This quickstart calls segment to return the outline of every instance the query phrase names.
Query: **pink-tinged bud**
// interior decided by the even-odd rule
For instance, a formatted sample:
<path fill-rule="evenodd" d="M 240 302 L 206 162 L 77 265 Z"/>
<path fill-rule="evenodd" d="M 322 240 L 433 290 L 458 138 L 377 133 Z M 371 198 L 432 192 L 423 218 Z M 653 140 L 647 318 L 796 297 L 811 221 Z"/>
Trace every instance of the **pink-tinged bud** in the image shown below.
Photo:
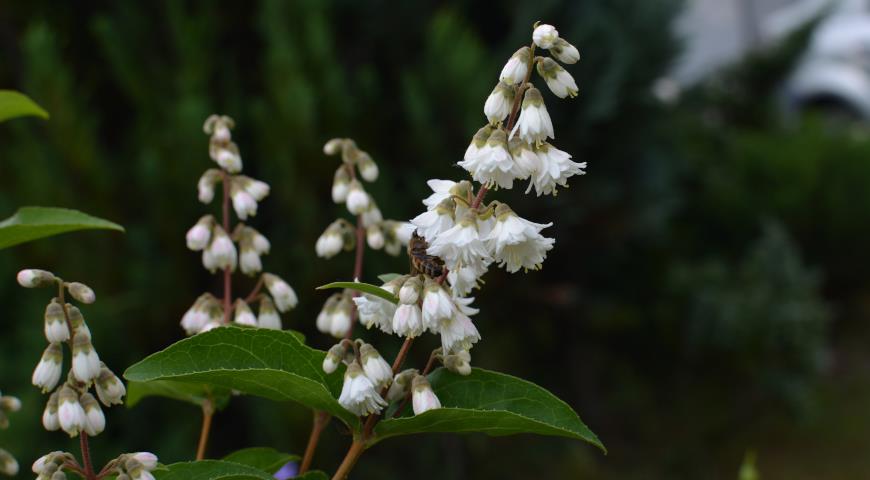
<path fill-rule="evenodd" d="M 52 273 L 44 270 L 34 269 L 26 269 L 20 271 L 17 275 L 17 281 L 22 287 L 29 288 L 34 288 L 52 286 L 57 279 Z"/>

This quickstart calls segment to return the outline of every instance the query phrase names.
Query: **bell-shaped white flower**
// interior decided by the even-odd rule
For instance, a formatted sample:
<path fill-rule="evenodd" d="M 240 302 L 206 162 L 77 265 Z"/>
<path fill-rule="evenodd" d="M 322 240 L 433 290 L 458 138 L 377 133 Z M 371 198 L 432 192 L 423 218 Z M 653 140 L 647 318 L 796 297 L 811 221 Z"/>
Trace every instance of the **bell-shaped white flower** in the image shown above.
<path fill-rule="evenodd" d="M 189 336 L 200 332 L 204 326 L 209 320 L 209 308 L 217 301 L 209 292 L 200 296 L 188 310 L 184 315 L 181 321 L 181 326 Z"/>
<path fill-rule="evenodd" d="M 443 352 L 447 354 L 460 350 L 470 350 L 474 343 L 480 340 L 480 335 L 472 321 L 468 316 L 460 312 L 456 311 L 454 315 L 448 318 L 442 319 L 440 323 L 440 330 Z"/>
<path fill-rule="evenodd" d="M 438 398 L 433 391 L 427 378 L 422 375 L 416 375 L 412 382 L 412 403 L 414 414 L 419 415 L 431 410 L 441 408 L 441 404 Z"/>
<path fill-rule="evenodd" d="M 399 299 L 401 304 L 415 304 L 418 302 L 422 288 L 422 283 L 419 276 L 408 277 L 402 285 L 398 294 Z"/>
<path fill-rule="evenodd" d="M 343 386 L 338 401 L 344 408 L 358 416 L 364 416 L 379 413 L 387 404 L 375 389 L 375 385 L 364 373 L 358 362 L 354 361 L 348 367 L 345 373 Z"/>
<path fill-rule="evenodd" d="M 396 305 L 388 301 L 381 298 L 366 294 L 363 294 L 353 298 L 358 314 L 360 323 L 368 329 L 375 327 L 389 334 L 393 334 L 392 325 L 392 319 L 395 314 Z"/>
<path fill-rule="evenodd" d="M 367 153 L 362 152 L 357 162 L 361 177 L 368 182 L 373 182 L 378 179 L 379 172 L 377 164 L 373 160 Z"/>
<path fill-rule="evenodd" d="M 218 181 L 221 181 L 222 177 L 221 171 L 217 169 L 208 169 L 203 174 L 198 181 L 197 187 L 198 191 L 198 197 L 199 201 L 205 204 L 209 203 L 214 199 L 215 191 L 215 187 Z"/>
<path fill-rule="evenodd" d="M 443 259 L 450 270 L 460 266 L 471 265 L 476 267 L 485 266 L 490 260 L 489 253 L 482 241 L 479 234 L 476 215 L 474 211 L 468 211 L 456 225 L 436 237 L 427 250 L 430 255 L 434 255 Z"/>
<path fill-rule="evenodd" d="M 246 220 L 250 216 L 256 216 L 258 205 L 254 197 L 239 185 L 239 182 L 234 181 L 231 188 L 231 197 L 234 209 L 238 217 L 242 220 Z"/>
<path fill-rule="evenodd" d="M 10 453 L 3 449 L 0 449 L 0 474 L 10 476 L 14 476 L 18 474 L 19 470 L 19 465 L 17 461 Z"/>
<path fill-rule="evenodd" d="M 219 269 L 235 271 L 237 261 L 237 251 L 233 242 L 224 230 L 220 225 L 215 225 L 213 229 L 211 242 L 208 247 L 203 250 L 203 264 L 209 271 L 214 272 Z"/>
<path fill-rule="evenodd" d="M 257 202 L 262 201 L 270 192 L 270 186 L 265 182 L 243 175 L 239 175 L 234 178 L 235 183 L 236 183 Z"/>
<path fill-rule="evenodd" d="M 89 393 L 85 393 L 80 396 L 80 403 L 85 413 L 85 420 L 84 431 L 90 436 L 96 436 L 104 430 L 106 421 L 103 412 L 96 399 Z"/>
<path fill-rule="evenodd" d="M 344 338 L 352 327 L 351 314 L 353 306 L 348 296 L 343 296 L 337 304 L 329 321 L 329 333 L 336 338 Z"/>
<path fill-rule="evenodd" d="M 158 457 L 154 453 L 148 452 L 137 452 L 129 455 L 137 461 L 147 470 L 154 470 L 158 465 Z"/>
<path fill-rule="evenodd" d="M 211 215 L 205 215 L 197 221 L 197 223 L 186 233 L 186 242 L 187 246 L 190 250 L 197 251 L 204 249 L 209 243 L 211 239 L 212 229 L 215 223 L 215 218 Z"/>
<path fill-rule="evenodd" d="M 527 194 L 534 186 L 537 196 L 551 194 L 556 195 L 558 186 L 567 187 L 567 179 L 573 175 L 585 175 L 586 162 L 579 163 L 571 161 L 571 155 L 545 142 L 535 148 L 539 159 L 539 169 L 532 177 L 526 192 Z"/>
<path fill-rule="evenodd" d="M 76 378 L 81 381 L 87 383 L 99 376 L 100 370 L 100 362 L 99 357 L 92 345 L 89 337 L 81 332 L 75 334 L 73 341 L 72 354 L 72 370 Z"/>
<path fill-rule="evenodd" d="M 385 241 L 385 237 L 381 228 L 380 225 L 375 224 L 369 225 L 366 229 L 366 241 L 369 247 L 375 250 L 379 250 L 384 247 Z"/>
<path fill-rule="evenodd" d="M 340 252 L 344 247 L 344 229 L 342 220 L 337 220 L 328 226 L 326 230 L 321 234 L 316 243 L 315 250 L 318 257 L 327 258 L 331 258 Z"/>
<path fill-rule="evenodd" d="M 469 171 L 476 170 L 481 155 L 486 152 L 487 147 L 487 143 L 494 129 L 491 125 L 487 124 L 476 132 L 465 152 L 463 158 L 459 165 Z M 439 202 L 456 194 L 453 189 L 456 183 L 451 181 L 435 180 L 430 180 L 428 185 L 437 193 L 442 193 L 436 198 L 435 193 L 422 202 L 427 205 L 430 209 L 435 207 L 436 203 L 429 203 L 436 199 L 440 199 Z M 437 186 L 440 190 L 435 190 Z"/>
<path fill-rule="evenodd" d="M 232 142 L 225 144 L 218 144 L 212 143 L 210 146 L 210 156 L 218 165 L 229 173 L 234 174 L 240 172 L 242 169 L 242 160 L 237 146 Z"/>
<path fill-rule="evenodd" d="M 319 331 L 323 333 L 329 333 L 331 328 L 332 321 L 332 317 L 339 303 L 342 298 L 342 294 L 337 293 L 328 297 L 321 310 L 316 318 L 316 326 Z"/>
<path fill-rule="evenodd" d="M 126 394 L 126 389 L 123 383 L 105 364 L 101 364 L 101 368 L 99 376 L 95 382 L 95 385 L 98 398 L 106 407 L 116 404 L 123 404 L 123 398 Z"/>
<path fill-rule="evenodd" d="M 67 323 L 63 308 L 54 298 L 46 307 L 44 318 L 44 333 L 48 342 L 53 343 L 59 343 L 67 341 L 70 337 L 69 327 Z"/>
<path fill-rule="evenodd" d="M 341 138 L 334 138 L 327 141 L 324 145 L 323 150 L 324 154 L 329 155 L 335 155 L 339 153 L 342 149 L 347 139 Z"/>
<path fill-rule="evenodd" d="M 580 60 L 580 55 L 578 49 L 573 45 L 561 38 L 558 38 L 550 49 L 550 53 L 558 60 L 566 64 L 573 64 Z"/>
<path fill-rule="evenodd" d="M 361 215 L 362 224 L 365 228 L 379 223 L 383 221 L 383 217 L 381 211 L 377 206 L 373 199 L 370 198 L 370 202 L 368 207 Z"/>
<path fill-rule="evenodd" d="M 513 87 L 503 82 L 499 82 L 488 97 L 484 106 L 484 114 L 492 125 L 496 124 L 504 120 L 510 113 L 514 100 L 515 92 Z"/>
<path fill-rule="evenodd" d="M 508 150 L 507 134 L 501 128 L 493 131 L 485 146 L 475 158 L 469 162 L 464 160 L 458 163 L 471 174 L 473 179 L 484 185 L 490 186 L 495 185 L 504 188 L 511 188 L 516 177 L 516 170 L 514 161 Z"/>
<path fill-rule="evenodd" d="M 544 58 L 537 63 L 537 70 L 539 74 L 545 81 L 552 92 L 557 96 L 561 98 L 574 97 L 578 95 L 578 87 L 573 77 L 560 65 L 555 61 L 550 58 Z"/>
<path fill-rule="evenodd" d="M 323 362 L 322 367 L 325 373 L 330 374 L 337 370 L 338 366 L 346 356 L 347 350 L 342 341 L 329 349 L 326 354 Z"/>
<path fill-rule="evenodd" d="M 60 379 L 62 372 L 63 355 L 62 348 L 59 343 L 51 343 L 44 352 L 32 375 L 32 384 L 38 387 L 45 393 L 54 389 L 57 385 Z"/>
<path fill-rule="evenodd" d="M 545 49 L 549 49 L 552 47 L 559 37 L 558 31 L 552 25 L 546 24 L 541 24 L 536 27 L 533 32 L 533 42 L 539 47 Z"/>
<path fill-rule="evenodd" d="M 523 100 L 521 112 L 515 125 L 510 134 L 512 139 L 518 132 L 520 138 L 527 142 L 537 144 L 546 140 L 546 138 L 554 138 L 554 134 L 553 125 L 542 96 L 538 89 L 531 87 L 526 92 Z"/>
<path fill-rule="evenodd" d="M 394 333 L 402 337 L 416 337 L 422 334 L 424 330 L 422 319 L 422 314 L 419 306 L 415 304 L 401 304 L 397 308 L 392 320 L 392 328 Z"/>
<path fill-rule="evenodd" d="M 495 215 L 497 220 L 492 230 L 484 239 L 496 262 L 505 267 L 508 272 L 513 273 L 520 269 L 535 270 L 539 269 L 546 256 L 547 252 L 553 248 L 554 239 L 545 237 L 540 234 L 541 230 L 552 225 L 552 223 L 542 224 L 531 222 L 518 216 L 505 204 L 500 204 L 496 209 Z"/>
<path fill-rule="evenodd" d="M 84 410 L 79 401 L 79 396 L 73 389 L 68 386 L 64 386 L 60 391 L 58 400 L 59 404 L 58 409 L 58 419 L 62 430 L 72 437 L 76 436 L 85 429 L 87 420 Z"/>
<path fill-rule="evenodd" d="M 280 316 L 271 298 L 267 296 L 263 296 L 260 300 L 257 321 L 258 326 L 261 328 L 276 330 L 282 330 L 282 324 Z"/>
<path fill-rule="evenodd" d="M 374 383 L 376 387 L 380 389 L 389 385 L 393 378 L 393 374 L 391 366 L 387 363 L 375 348 L 366 343 L 360 347 L 360 357 L 365 375 Z"/>
<path fill-rule="evenodd" d="M 524 180 L 529 178 L 538 171 L 539 167 L 540 161 L 536 152 L 529 144 L 515 135 L 509 142 L 509 150 L 514 161 L 512 173 L 515 179 Z"/>
<path fill-rule="evenodd" d="M 298 303 L 298 298 L 292 287 L 282 279 L 276 275 L 269 273 L 264 273 L 263 276 L 264 283 L 272 296 L 279 311 L 283 313 L 295 307 Z"/>
<path fill-rule="evenodd" d="M 347 207 L 349 212 L 354 215 L 360 215 L 368 209 L 371 202 L 370 196 L 365 191 L 362 186 L 358 181 L 354 180 L 350 184 L 346 202 Z"/>
<path fill-rule="evenodd" d="M 351 179 L 346 165 L 343 164 L 336 170 L 331 190 L 331 196 L 334 203 L 338 204 L 346 202 L 349 191 L 350 181 Z"/>
<path fill-rule="evenodd" d="M 454 313 L 455 307 L 452 297 L 442 285 L 431 279 L 427 279 L 425 285 L 422 307 L 422 317 L 424 328 L 433 332 L 437 332 L 440 326 L 441 320 L 451 317 Z"/>
<path fill-rule="evenodd" d="M 237 299 L 234 304 L 234 323 L 241 325 L 256 327 L 257 325 L 257 319 L 253 312 L 248 305 L 243 299 Z"/>
<path fill-rule="evenodd" d="M 262 270 L 262 260 L 260 254 L 252 248 L 247 248 L 243 245 L 241 248 L 241 252 L 239 260 L 239 265 L 241 272 L 247 275 L 254 275 Z"/>
<path fill-rule="evenodd" d="M 42 420 L 43 427 L 48 431 L 56 431 L 60 429 L 59 412 L 59 391 L 56 391 L 50 395 L 43 413 Z"/>
<path fill-rule="evenodd" d="M 419 375 L 419 370 L 411 368 L 413 369 L 407 369 L 395 375 L 390 385 L 386 398 L 388 402 L 396 402 L 406 397 L 410 391 L 410 389 L 413 378 Z"/>
<path fill-rule="evenodd" d="M 528 72 L 529 64 L 531 60 L 531 52 L 529 46 L 524 46 L 515 52 L 510 58 L 501 71 L 499 79 L 507 85 L 514 85 L 518 84 L 524 80 Z"/>
<path fill-rule="evenodd" d="M 456 208 L 455 202 L 450 198 L 446 198 L 434 208 L 426 211 L 411 220 L 411 223 L 415 226 L 418 233 L 429 242 L 433 241 L 438 235 L 454 226 L 454 212 Z"/>

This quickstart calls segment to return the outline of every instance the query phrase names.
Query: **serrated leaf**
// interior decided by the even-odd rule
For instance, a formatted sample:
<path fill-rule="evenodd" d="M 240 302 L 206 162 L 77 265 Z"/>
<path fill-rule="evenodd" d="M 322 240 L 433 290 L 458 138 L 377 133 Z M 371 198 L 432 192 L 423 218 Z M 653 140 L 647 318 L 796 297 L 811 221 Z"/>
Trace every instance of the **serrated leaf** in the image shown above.
<path fill-rule="evenodd" d="M 317 290 L 334 289 L 350 289 L 377 296 L 396 304 L 400 303 L 398 297 L 379 287 L 370 284 L 358 282 L 334 282 L 316 288 Z"/>
<path fill-rule="evenodd" d="M 381 421 L 375 428 L 376 441 L 395 436 L 426 432 L 457 433 L 480 432 L 495 436 L 528 433 L 566 437 L 586 441 L 606 451 L 602 444 L 567 404 L 543 388 L 527 381 L 501 373 L 475 368 L 469 376 L 461 376 L 440 367 L 428 377 L 443 407 L 416 416 L 406 410 L 405 416 Z"/>
<path fill-rule="evenodd" d="M 159 352 L 153 354 L 127 369 L 123 376 L 130 381 L 146 382 L 157 380 L 200 383 L 227 388 L 277 401 L 294 401 L 314 409 L 326 411 L 339 418 L 354 429 L 359 426 L 359 419 L 343 408 L 336 399 L 341 389 L 343 369 L 328 376 L 321 370 L 325 352 L 303 345 L 293 332 L 263 329 L 250 329 L 228 326 L 214 329 L 180 341 Z"/>
<path fill-rule="evenodd" d="M 271 474 L 253 467 L 238 463 L 214 460 L 203 460 L 194 462 L 182 462 L 169 465 L 164 469 L 157 469 L 152 472 L 156 479 L 161 480 L 274 480 Z"/>
<path fill-rule="evenodd" d="M 27 96 L 19 92 L 10 90 L 0 90 L 0 122 L 19 117 L 28 116 L 36 116 L 44 119 L 48 119 L 49 115 L 46 111 Z"/>
<path fill-rule="evenodd" d="M 74 210 L 62 208 L 38 207 L 22 207 L 13 215 L 0 223 L 0 249 L 38 239 L 72 231 L 92 229 L 101 229 L 125 231 L 120 225 Z"/>
<path fill-rule="evenodd" d="M 212 400 L 214 409 L 221 410 L 228 404 L 231 390 L 198 383 L 187 383 L 158 380 L 146 382 L 138 382 L 132 381 L 128 382 L 126 401 L 128 408 L 132 408 L 145 398 L 153 396 L 163 397 L 182 401 L 202 407 L 206 400 Z"/>
<path fill-rule="evenodd" d="M 299 456 L 280 452 L 272 448 L 262 447 L 254 447 L 240 450 L 232 453 L 223 458 L 221 461 L 237 463 L 253 467 L 266 472 L 270 474 L 274 474 L 289 462 L 300 460 Z"/>
<path fill-rule="evenodd" d="M 402 274 L 396 273 L 388 273 L 384 274 L 378 275 L 378 279 L 382 281 L 383 283 L 387 283 L 401 276 L 402 276 Z"/>

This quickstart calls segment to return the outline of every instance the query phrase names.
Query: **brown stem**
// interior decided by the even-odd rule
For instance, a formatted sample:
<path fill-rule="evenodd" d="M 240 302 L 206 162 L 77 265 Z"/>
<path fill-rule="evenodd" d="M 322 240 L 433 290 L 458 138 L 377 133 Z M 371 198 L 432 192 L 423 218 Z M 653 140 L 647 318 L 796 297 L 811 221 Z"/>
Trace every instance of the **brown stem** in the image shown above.
<path fill-rule="evenodd" d="M 309 439 L 300 467 L 298 474 L 301 475 L 305 473 L 310 467 L 319 441 L 320 435 L 323 430 L 329 423 L 331 419 L 331 414 L 321 411 L 314 411 L 314 415 L 312 428 Z"/>
<path fill-rule="evenodd" d="M 346 479 L 349 473 L 353 468 L 364 450 L 365 446 L 364 442 L 359 439 L 355 439 L 352 444 L 345 458 L 332 478 L 332 480 L 342 480 Z"/>
<path fill-rule="evenodd" d="M 86 480 L 96 480 L 96 476 L 93 469 L 91 461 L 88 440 L 88 435 L 84 432 L 80 432 L 80 446 L 82 454 L 82 459 L 84 466 L 84 472 Z"/>
<path fill-rule="evenodd" d="M 356 235 L 355 258 L 353 278 L 354 281 L 359 280 L 362 275 L 363 262 L 365 249 L 365 230 L 362 219 L 362 215 L 358 215 L 356 223 Z M 358 318 L 358 311 L 354 303 L 351 313 L 351 321 L 350 326 L 345 335 L 345 339 L 349 339 L 352 337 L 354 328 Z M 359 291 L 354 291 L 353 296 L 355 297 L 360 295 Z"/>
<path fill-rule="evenodd" d="M 226 234 L 230 235 L 230 219 L 229 206 L 230 196 L 229 175 L 222 171 L 222 184 L 223 190 L 222 213 L 222 226 Z M 224 324 L 230 324 L 232 280 L 231 282 L 232 269 L 228 268 L 223 272 L 224 293 L 223 297 L 224 315 Z"/>
<path fill-rule="evenodd" d="M 264 280 L 262 274 L 255 286 L 246 298 L 244 299 L 245 303 L 249 303 L 256 299 L 264 285 Z"/>
<path fill-rule="evenodd" d="M 210 398 L 204 401 L 202 406 L 203 418 L 202 426 L 196 456 L 196 460 L 204 460 L 211 427 L 212 420 L 214 412 L 214 408 Z"/>
<path fill-rule="evenodd" d="M 426 376 L 431 370 L 434 366 L 437 359 L 437 355 L 438 349 L 433 350 L 421 375 Z M 411 398 L 411 394 L 409 393 L 404 397 L 402 402 L 393 414 L 393 418 L 399 417 L 407 405 Z"/>

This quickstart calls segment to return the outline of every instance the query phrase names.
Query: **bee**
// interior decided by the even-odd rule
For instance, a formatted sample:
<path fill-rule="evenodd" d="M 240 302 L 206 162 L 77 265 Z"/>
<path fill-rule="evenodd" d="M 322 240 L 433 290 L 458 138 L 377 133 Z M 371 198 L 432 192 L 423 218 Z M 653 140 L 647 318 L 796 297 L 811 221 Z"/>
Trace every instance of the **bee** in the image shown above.
<path fill-rule="evenodd" d="M 414 232 L 408 244 L 408 254 L 410 261 L 412 271 L 416 273 L 421 273 L 433 278 L 439 278 L 444 272 L 444 261 L 438 257 L 427 254 L 428 244 L 425 239 Z"/>

